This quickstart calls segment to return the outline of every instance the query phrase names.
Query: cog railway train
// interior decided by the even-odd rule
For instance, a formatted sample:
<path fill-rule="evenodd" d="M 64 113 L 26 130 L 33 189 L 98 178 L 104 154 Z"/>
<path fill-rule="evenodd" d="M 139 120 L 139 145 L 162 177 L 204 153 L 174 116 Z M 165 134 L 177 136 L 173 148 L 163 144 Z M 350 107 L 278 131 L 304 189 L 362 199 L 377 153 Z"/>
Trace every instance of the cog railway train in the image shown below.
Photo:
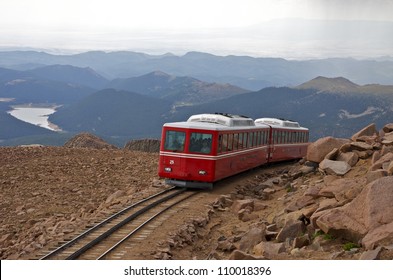
<path fill-rule="evenodd" d="M 309 129 L 300 126 L 298 122 L 273 118 L 261 118 L 254 121 L 250 118 L 244 116 L 216 113 L 194 115 L 184 122 L 167 123 L 163 125 L 159 162 L 159 176 L 166 179 L 167 183 L 171 185 L 192 188 L 213 188 L 213 183 L 225 178 L 267 163 L 297 159 L 306 156 L 309 136 Z"/>

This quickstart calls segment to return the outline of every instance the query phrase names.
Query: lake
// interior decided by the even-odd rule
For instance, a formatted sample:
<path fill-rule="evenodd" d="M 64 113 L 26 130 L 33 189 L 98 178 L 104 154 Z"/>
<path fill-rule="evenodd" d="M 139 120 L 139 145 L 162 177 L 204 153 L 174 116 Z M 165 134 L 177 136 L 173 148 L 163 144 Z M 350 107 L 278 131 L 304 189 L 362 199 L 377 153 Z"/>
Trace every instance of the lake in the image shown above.
<path fill-rule="evenodd" d="M 48 129 L 54 131 L 61 131 L 61 129 L 48 121 L 48 117 L 56 111 L 57 106 L 53 107 L 36 107 L 32 106 L 20 105 L 21 106 L 15 105 L 17 106 L 12 106 L 14 110 L 8 111 L 9 114 L 18 119 L 22 121 Z"/>

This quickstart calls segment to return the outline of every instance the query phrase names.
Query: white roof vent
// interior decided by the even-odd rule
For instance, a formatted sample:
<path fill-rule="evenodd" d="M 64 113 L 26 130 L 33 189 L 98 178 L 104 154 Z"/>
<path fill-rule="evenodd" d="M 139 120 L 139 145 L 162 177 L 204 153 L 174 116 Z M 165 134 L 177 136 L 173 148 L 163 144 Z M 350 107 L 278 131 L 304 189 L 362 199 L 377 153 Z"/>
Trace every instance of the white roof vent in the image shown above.
<path fill-rule="evenodd" d="M 250 118 L 244 116 L 227 114 L 221 113 L 216 113 L 214 114 L 200 114 L 191 116 L 187 121 L 188 122 L 205 122 L 214 123 L 230 127 L 247 126 L 255 126 L 254 121 Z"/>
<path fill-rule="evenodd" d="M 294 121 L 282 119 L 272 118 L 260 118 L 255 120 L 255 124 L 263 124 L 279 126 L 284 127 L 291 127 L 298 128 L 300 127 L 299 123 Z"/>

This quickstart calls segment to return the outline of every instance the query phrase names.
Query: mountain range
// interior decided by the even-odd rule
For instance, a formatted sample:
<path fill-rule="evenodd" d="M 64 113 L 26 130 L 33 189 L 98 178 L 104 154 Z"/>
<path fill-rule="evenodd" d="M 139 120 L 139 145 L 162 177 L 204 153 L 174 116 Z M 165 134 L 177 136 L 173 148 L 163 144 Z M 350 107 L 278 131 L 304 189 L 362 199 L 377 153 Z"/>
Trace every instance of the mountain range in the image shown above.
<path fill-rule="evenodd" d="M 270 86 L 295 86 L 319 76 L 332 77 L 345 77 L 358 84 L 376 83 L 381 84 L 390 84 L 393 79 L 393 63 L 391 59 L 358 60 L 350 58 L 338 58 L 303 60 L 287 60 L 280 58 L 258 58 L 247 56 L 220 56 L 198 52 L 189 52 L 181 56 L 174 55 L 169 53 L 162 55 L 150 55 L 142 53 L 127 51 L 110 52 L 94 51 L 71 55 L 57 55 L 33 51 L 9 51 L 0 53 L 0 67 L 17 70 L 28 70 L 40 67 L 54 65 L 70 65 L 83 68 L 89 67 L 105 78 L 111 80 L 118 78 L 136 77 L 155 71 L 160 71 L 177 76 L 189 76 L 206 82 L 227 83 L 249 90 L 255 91 Z"/>
<path fill-rule="evenodd" d="M 227 112 L 245 115 L 254 118 L 265 117 L 279 117 L 299 121 L 301 125 L 309 128 L 312 140 L 328 135 L 339 137 L 349 137 L 358 130 L 371 123 L 375 123 L 380 127 L 388 120 L 393 118 L 393 86 L 385 86 L 373 85 L 359 86 L 343 78 L 330 78 L 318 77 L 310 81 L 293 88 L 285 87 L 270 87 L 254 92 L 240 94 L 212 102 L 190 106 L 184 106 L 178 107 L 174 110 L 171 102 L 161 100 L 131 92 L 112 90 L 106 90 L 95 93 L 75 104 L 61 109 L 50 117 L 51 121 L 70 131 L 78 131 L 85 130 L 102 135 L 121 136 L 134 138 L 151 137 L 160 137 L 162 123 L 184 120 L 193 114 L 212 112 Z"/>
<path fill-rule="evenodd" d="M 118 53 L 93 52 L 69 56 L 55 56 L 44 53 L 11 52 L 8 58 L 0 62 L 14 69 L 0 68 L 0 140 L 2 145 L 11 145 L 23 143 L 46 143 L 60 145 L 69 137 L 82 131 L 88 131 L 120 146 L 130 139 L 150 137 L 160 138 L 162 123 L 184 120 L 193 114 L 216 112 L 224 112 L 247 115 L 253 118 L 266 117 L 278 117 L 296 120 L 311 131 L 311 140 L 328 135 L 339 137 L 348 137 L 361 128 L 373 122 L 381 126 L 393 117 L 393 86 L 379 84 L 375 82 L 361 85 L 355 81 L 342 76 L 331 78 L 318 75 L 308 81 L 289 86 L 270 86 L 251 91 L 232 84 L 215 81 L 206 81 L 187 75 L 176 75 L 157 70 L 140 75 L 111 79 L 106 75 L 90 66 L 64 65 L 60 64 L 44 65 L 51 60 L 95 61 L 95 65 L 103 66 L 111 58 L 112 71 L 121 62 L 134 72 L 138 70 L 128 64 L 131 58 L 136 64 L 148 61 L 156 64 L 157 69 L 162 69 L 171 65 L 159 63 L 169 59 L 194 61 L 182 70 L 204 68 L 208 74 L 210 69 L 222 67 L 222 74 L 231 71 L 225 67 L 232 63 L 232 77 L 242 77 L 243 64 L 257 66 L 260 61 L 270 61 L 271 68 L 260 69 L 254 75 L 273 69 L 270 75 L 265 76 L 267 83 L 273 84 L 284 77 L 274 78 L 278 61 L 284 69 L 289 65 L 303 64 L 308 73 L 318 68 L 306 66 L 310 61 L 292 63 L 282 59 L 258 59 L 247 57 L 220 57 L 199 53 L 190 53 L 181 58 L 173 55 L 153 56 L 128 52 Z M 26 104 L 54 104 L 62 106 L 48 119 L 63 129 L 63 133 L 56 133 L 19 121 L 5 113 L 11 105 Z M 376 66 L 369 69 L 370 79 L 379 72 L 379 80 L 393 75 L 393 71 L 385 72 L 393 62 L 383 61 L 354 61 L 359 64 L 371 63 Z M 350 72 L 355 76 L 366 72 L 365 68 Z M 301 73 L 292 75 L 292 81 L 298 80 Z M 208 63 L 204 64 L 206 59 L 217 62 L 213 66 Z M 313 62 L 322 65 L 329 60 Z M 181 64 L 173 64 L 173 70 Z M 343 68 L 339 68 L 336 72 L 341 73 Z M 18 64 L 9 65 L 11 61 Z"/>
<path fill-rule="evenodd" d="M 179 77 L 167 74 L 160 71 L 156 71 L 151 73 L 137 77 L 134 77 L 126 79 L 116 79 L 110 82 L 107 86 L 109 88 L 124 90 L 141 93 L 145 95 L 161 99 L 169 100 L 177 105 L 186 104 L 190 105 L 210 102 L 246 92 L 249 91 L 229 84 L 209 83 L 190 77 Z"/>

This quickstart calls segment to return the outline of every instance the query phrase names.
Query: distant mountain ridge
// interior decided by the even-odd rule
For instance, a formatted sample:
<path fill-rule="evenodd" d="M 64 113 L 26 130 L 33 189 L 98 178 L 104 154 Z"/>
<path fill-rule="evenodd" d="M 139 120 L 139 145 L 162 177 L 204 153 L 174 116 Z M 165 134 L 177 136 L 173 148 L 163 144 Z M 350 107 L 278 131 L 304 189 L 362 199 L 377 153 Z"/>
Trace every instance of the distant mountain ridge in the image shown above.
<path fill-rule="evenodd" d="M 155 71 L 142 76 L 125 79 L 116 79 L 110 82 L 106 87 L 136 92 L 145 95 L 172 101 L 176 104 L 197 104 L 210 102 L 246 92 L 249 91 L 229 84 L 208 83 L 191 77 L 180 77 L 168 74 L 161 71 Z"/>
<path fill-rule="evenodd" d="M 359 84 L 390 84 L 393 79 L 393 61 L 388 58 L 384 60 L 358 60 L 350 58 L 338 58 L 303 60 L 287 60 L 280 58 L 259 58 L 247 56 L 220 56 L 198 52 L 192 52 L 179 56 L 169 54 L 163 55 L 150 55 L 142 53 L 124 51 L 110 52 L 93 51 L 74 55 L 53 55 L 42 52 L 27 51 L 12 51 L 8 52 L 0 52 L 0 67 L 19 69 L 24 65 L 53 65 L 57 64 L 70 65 L 78 67 L 90 67 L 98 73 L 108 79 L 135 77 L 158 70 L 177 76 L 188 76 L 208 82 L 227 83 L 251 90 L 257 90 L 270 86 L 296 86 L 317 76 L 334 77 L 340 76 L 345 77 Z"/>
<path fill-rule="evenodd" d="M 319 76 L 307 82 L 295 87 L 295 88 L 300 89 L 314 89 L 323 92 L 354 92 L 358 90 L 360 86 L 343 77 L 330 78 Z"/>
<path fill-rule="evenodd" d="M 89 67 L 82 68 L 69 65 L 51 65 L 37 68 L 27 71 L 36 77 L 39 77 L 43 79 L 50 80 L 58 81 L 68 83 L 81 85 L 86 86 L 91 88 L 100 89 L 106 85 L 109 81 Z"/>
<path fill-rule="evenodd" d="M 295 87 L 297 89 L 313 89 L 317 90 L 321 92 L 342 93 L 357 93 L 380 94 L 393 94 L 393 85 L 384 85 L 374 84 L 360 85 L 356 84 L 345 78 L 341 77 L 331 78 L 323 77 L 319 76 L 307 82 Z"/>

